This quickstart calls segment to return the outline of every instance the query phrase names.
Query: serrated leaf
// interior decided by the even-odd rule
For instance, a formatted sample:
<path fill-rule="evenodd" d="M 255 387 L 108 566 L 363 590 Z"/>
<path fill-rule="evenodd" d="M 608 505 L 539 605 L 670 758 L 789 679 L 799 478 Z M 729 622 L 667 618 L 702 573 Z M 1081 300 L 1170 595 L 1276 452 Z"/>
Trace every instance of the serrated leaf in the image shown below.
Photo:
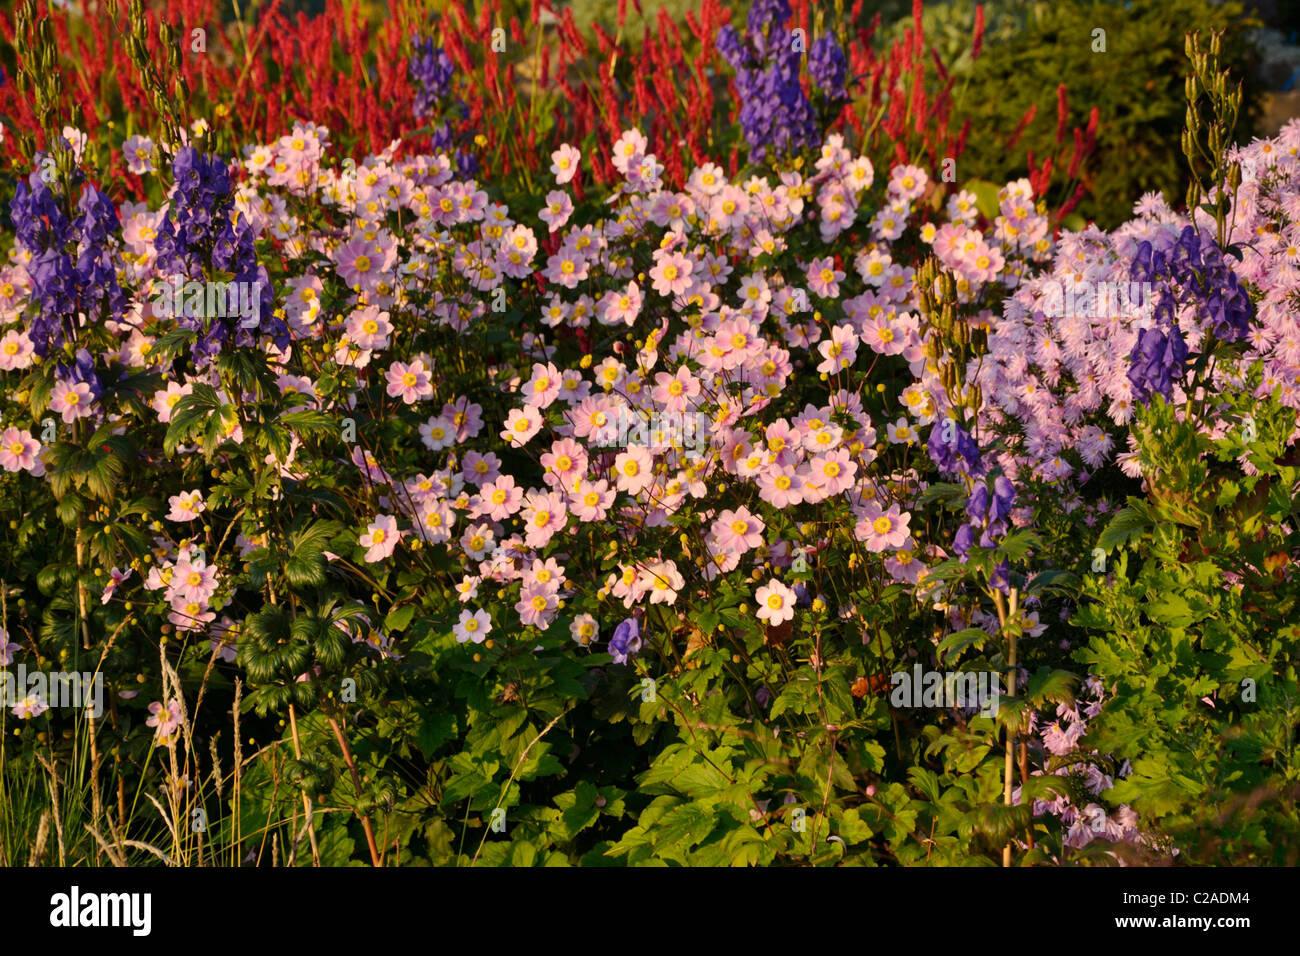
<path fill-rule="evenodd" d="M 1150 523 L 1148 517 L 1132 507 L 1126 507 L 1115 514 L 1098 539 L 1098 547 L 1108 552 L 1125 543 L 1148 527 Z"/>

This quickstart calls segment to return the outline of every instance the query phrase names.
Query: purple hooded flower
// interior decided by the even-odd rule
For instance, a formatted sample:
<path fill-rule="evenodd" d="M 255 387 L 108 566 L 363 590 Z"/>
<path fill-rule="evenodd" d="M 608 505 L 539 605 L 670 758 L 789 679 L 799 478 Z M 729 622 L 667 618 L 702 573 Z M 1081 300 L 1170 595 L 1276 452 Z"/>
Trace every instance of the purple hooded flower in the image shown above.
<path fill-rule="evenodd" d="M 416 35 L 412 37 L 413 53 L 408 66 L 408 75 L 415 89 L 413 113 L 417 119 L 437 119 L 444 113 L 449 105 L 463 116 L 469 116 L 468 105 L 461 100 L 451 101 L 455 65 L 443 48 L 435 45 L 434 40 Z M 473 153 L 456 145 L 456 139 L 450 122 L 442 120 L 432 127 L 430 139 L 433 150 L 444 152 L 453 152 L 456 169 L 462 177 L 471 178 L 478 172 L 478 159 Z"/>
<path fill-rule="evenodd" d="M 999 474 L 994 480 L 992 505 L 988 515 L 990 523 L 1004 521 L 1009 516 L 1016 497 L 1016 492 L 1013 483 L 1003 475 Z"/>
<path fill-rule="evenodd" d="M 970 549 L 974 544 L 974 527 L 969 523 L 964 523 L 958 529 L 955 535 L 953 543 L 953 552 L 963 557 L 968 553 Z"/>
<path fill-rule="evenodd" d="M 1140 330 L 1138 340 L 1130 356 L 1131 367 L 1126 375 L 1132 384 L 1135 396 L 1142 402 L 1147 402 L 1152 394 L 1160 394 L 1167 400 L 1171 398 L 1173 385 L 1184 373 L 1188 351 L 1181 332 L 1176 327 L 1168 334 L 1157 327 Z"/>
<path fill-rule="evenodd" d="M 965 472 L 973 476 L 983 474 L 984 469 L 981 461 L 979 449 L 970 434 L 953 420 L 950 426 L 947 421 L 937 421 L 932 428 L 927 444 L 927 450 L 940 471 L 950 476 Z"/>
<path fill-rule="evenodd" d="M 27 182 L 18 182 L 14 199 L 10 202 L 10 213 L 17 237 L 22 244 L 33 252 L 54 248 L 61 249 L 70 237 L 71 226 L 55 194 L 42 179 L 39 170 L 46 157 L 44 153 L 37 153 L 36 162 L 38 170 L 31 173 Z"/>
<path fill-rule="evenodd" d="M 719 52 L 736 71 L 736 84 L 742 105 L 739 119 L 754 162 L 763 160 L 769 149 L 782 154 L 816 145 L 820 135 L 814 112 L 799 82 L 801 55 L 789 41 L 783 27 L 792 14 L 787 0 L 756 0 L 750 9 L 744 38 L 728 25 L 720 29 L 717 41 Z"/>
<path fill-rule="evenodd" d="M 626 665 L 630 657 L 638 652 L 642 645 L 639 626 L 635 618 L 629 618 L 618 624 L 609 643 L 609 651 L 612 656 L 614 663 Z"/>
<path fill-rule="evenodd" d="M 1004 594 L 1009 594 L 1010 590 L 1009 575 L 1010 568 L 1007 561 L 1003 560 L 995 568 L 990 578 L 990 586 Z"/>
<path fill-rule="evenodd" d="M 172 169 L 176 187 L 156 239 L 158 271 L 199 279 L 210 270 L 231 274 L 233 280 L 260 290 L 260 323 L 256 329 L 243 328 L 234 317 L 219 318 L 177 315 L 177 324 L 198 334 L 191 350 L 193 360 L 202 367 L 227 345 L 253 346 L 259 333 L 269 336 L 278 349 L 287 347 L 291 338 L 285 320 L 275 315 L 275 301 L 266 272 L 257 259 L 254 228 L 248 218 L 234 216 L 234 187 L 224 161 L 187 146 L 176 155 Z"/>
<path fill-rule="evenodd" d="M 1173 384 L 1183 376 L 1188 351 L 1177 323 L 1178 307 L 1191 308 L 1204 327 L 1216 337 L 1231 343 L 1247 337 L 1256 309 L 1214 239 L 1187 224 L 1175 239 L 1167 234 L 1139 244 L 1130 265 L 1130 278 L 1152 284 L 1158 288 L 1153 328 L 1143 329 L 1131 353 L 1128 377 L 1133 384 L 1135 397 L 1145 403 L 1153 393 L 1171 398 Z"/>
<path fill-rule="evenodd" d="M 808 52 L 808 71 L 810 76 L 821 91 L 833 99 L 839 99 L 845 97 L 845 86 L 847 67 L 846 59 L 835 37 L 827 33 L 814 42 Z"/>
<path fill-rule="evenodd" d="M 431 114 L 451 94 L 451 85 L 455 70 L 454 64 L 443 48 L 435 45 L 433 39 L 414 36 L 413 41 L 413 54 L 409 63 L 408 72 L 415 89 L 414 114 L 417 118 L 423 118 Z"/>
<path fill-rule="evenodd" d="M 126 310 L 126 298 L 117 281 L 110 245 L 121 229 L 115 207 L 103 193 L 89 184 L 81 193 L 76 217 L 70 222 L 59 197 L 37 172 L 33 172 L 26 182 L 19 182 L 9 210 L 19 242 L 33 255 L 27 269 L 32 282 L 32 302 L 37 308 L 27 330 L 37 354 L 44 358 L 62 345 L 69 334 L 74 334 L 76 318 L 80 312 L 93 319 L 105 308 L 111 318 L 120 319 Z M 86 179 L 79 169 L 73 177 L 74 188 Z M 39 170 L 48 157 L 38 152 L 36 161 Z"/>

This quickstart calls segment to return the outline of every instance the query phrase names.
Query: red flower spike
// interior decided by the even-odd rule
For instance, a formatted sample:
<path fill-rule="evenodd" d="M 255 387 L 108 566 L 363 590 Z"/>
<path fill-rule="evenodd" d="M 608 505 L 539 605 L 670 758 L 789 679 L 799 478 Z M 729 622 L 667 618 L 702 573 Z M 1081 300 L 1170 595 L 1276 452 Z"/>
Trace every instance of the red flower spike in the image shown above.
<path fill-rule="evenodd" d="M 1058 85 L 1057 93 L 1058 122 L 1055 141 L 1058 146 L 1063 142 L 1065 133 L 1068 115 L 1068 106 L 1066 85 L 1063 83 Z"/>

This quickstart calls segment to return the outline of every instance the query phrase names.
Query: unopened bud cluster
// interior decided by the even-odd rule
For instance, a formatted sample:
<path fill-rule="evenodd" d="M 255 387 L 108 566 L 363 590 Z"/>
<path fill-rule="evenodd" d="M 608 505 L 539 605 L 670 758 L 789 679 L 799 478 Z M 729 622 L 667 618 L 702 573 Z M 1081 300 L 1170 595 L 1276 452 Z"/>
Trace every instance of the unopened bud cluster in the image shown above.
<path fill-rule="evenodd" d="M 971 324 L 956 312 L 957 288 L 952 274 L 943 270 L 932 255 L 918 268 L 917 281 L 921 309 L 927 330 L 926 355 L 934 361 L 952 407 L 965 407 L 977 412 L 982 403 L 982 391 L 978 385 L 965 382 L 968 362 L 987 353 L 987 329 Z"/>

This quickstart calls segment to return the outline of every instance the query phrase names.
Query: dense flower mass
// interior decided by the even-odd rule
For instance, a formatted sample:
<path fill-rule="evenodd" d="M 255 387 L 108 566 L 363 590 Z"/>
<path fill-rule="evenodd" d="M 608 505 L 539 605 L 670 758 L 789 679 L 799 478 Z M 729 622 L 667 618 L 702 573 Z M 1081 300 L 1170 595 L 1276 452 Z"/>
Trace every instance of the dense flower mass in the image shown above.
<path fill-rule="evenodd" d="M 722 27 L 717 40 L 718 50 L 736 72 L 736 82 L 741 100 L 740 122 L 750 149 L 751 159 L 760 161 L 772 150 L 780 154 L 815 144 L 818 133 L 814 111 L 799 81 L 800 67 L 804 54 L 794 35 L 785 29 L 792 12 L 786 0 L 759 0 L 751 6 L 743 36 L 729 25 Z M 843 82 L 843 57 L 824 44 L 815 48 L 817 56 L 810 64 L 819 85 L 830 91 Z"/>
<path fill-rule="evenodd" d="M 45 357 L 75 336 L 75 330 L 93 317 L 122 318 L 126 300 L 113 265 L 112 246 L 120 229 L 117 212 L 111 201 L 93 185 L 84 186 L 73 218 L 65 212 L 47 181 L 52 179 L 54 157 L 38 154 L 35 169 L 25 182 L 19 182 L 9 209 L 16 236 L 31 256 L 27 274 L 32 287 L 32 300 L 40 311 L 25 334 L 36 354 Z M 73 178 L 74 187 L 85 181 L 79 170 Z"/>
<path fill-rule="evenodd" d="M 1153 750 L 1132 710 L 1162 700 L 1160 719 L 1254 734 L 1239 689 L 1294 667 L 1284 617 L 1295 605 L 1294 459 L 1300 425 L 1300 121 L 1235 152 L 1245 172 L 1226 224 L 1147 195 L 1119 229 L 1068 228 L 1045 201 L 1042 171 L 996 186 L 951 178 L 928 156 L 827 127 L 827 116 L 851 109 L 852 46 L 828 29 L 809 45 L 787 0 L 756 0 L 744 26 L 715 33 L 742 100 L 731 143 L 751 150 L 747 169 L 692 142 L 693 162 L 656 153 L 663 123 L 624 124 L 610 103 L 598 132 L 546 145 L 527 191 L 503 189 L 500 168 L 475 166 L 464 139 L 482 117 L 459 102 L 464 49 L 418 33 L 404 74 L 432 143 L 410 136 L 349 158 L 330 129 L 302 119 L 236 151 L 198 122 L 176 139 L 139 129 L 107 146 L 73 128 L 15 184 L 0 283 L 0 506 L 9 508 L 6 567 L 2 662 L 99 658 L 131 762 L 157 751 L 171 821 L 223 802 L 184 776 L 232 760 L 286 854 L 467 863 L 524 860 L 610 862 L 994 862 L 1164 862 L 1179 852 L 1162 781 L 1192 778 L 1202 751 Z M 992 854 L 985 845 L 989 793 L 1024 811 Z M 132 201 L 93 166 L 97 148 L 112 149 L 142 185 Z M 52 708 L 30 694 L 10 705 L 24 747 Z M 939 693 L 932 679 L 976 678 L 987 680 L 980 703 Z M 929 687 L 911 712 L 887 693 L 904 671 Z M 812 815 L 821 855 L 784 814 Z M 273 805 L 282 788 L 300 789 L 287 823 Z M 509 808 L 509 837 L 494 838 L 493 810 Z"/>

